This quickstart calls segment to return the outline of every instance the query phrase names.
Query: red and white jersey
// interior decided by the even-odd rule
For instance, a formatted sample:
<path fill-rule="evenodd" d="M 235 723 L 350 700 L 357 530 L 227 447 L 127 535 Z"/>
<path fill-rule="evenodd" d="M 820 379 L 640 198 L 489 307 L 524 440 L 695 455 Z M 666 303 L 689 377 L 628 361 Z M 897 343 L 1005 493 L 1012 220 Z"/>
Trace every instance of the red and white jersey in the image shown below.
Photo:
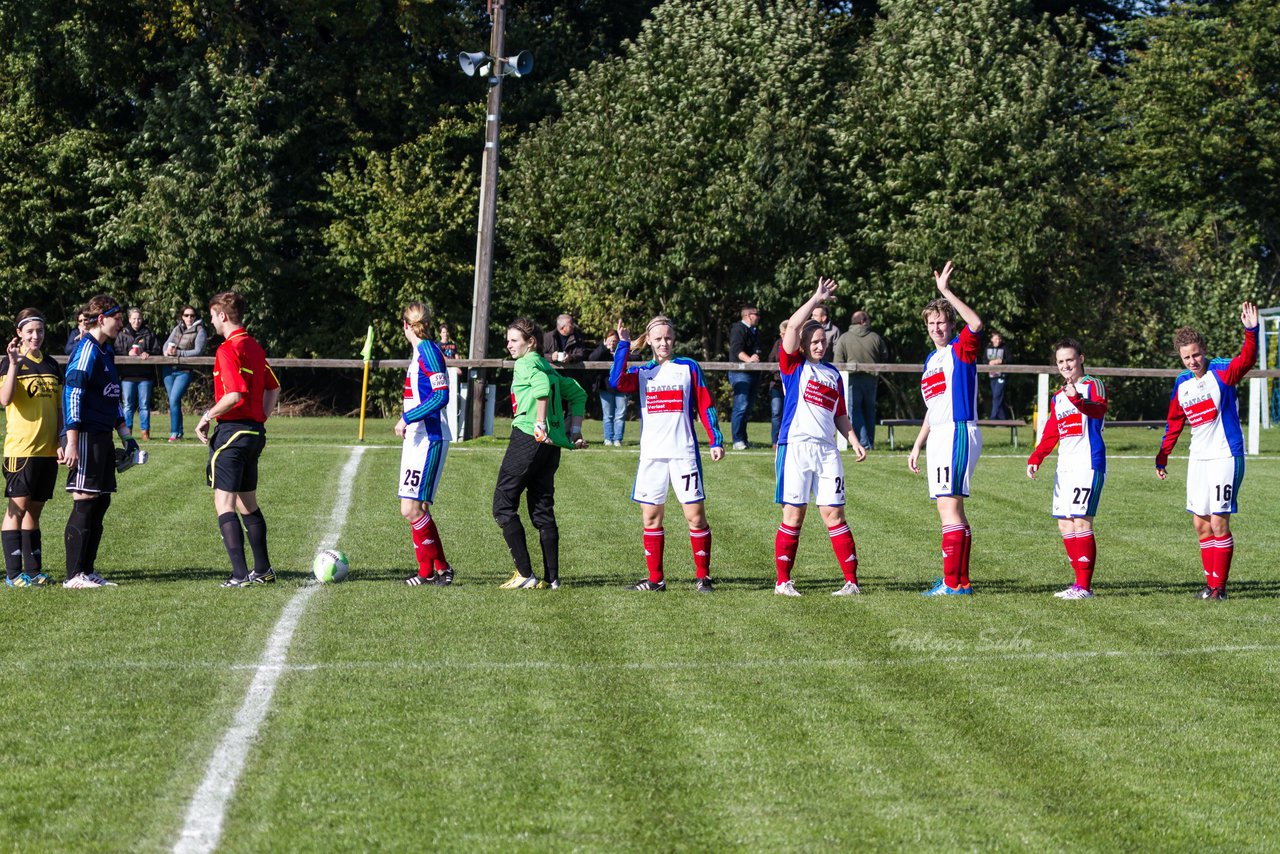
<path fill-rule="evenodd" d="M 841 374 L 828 364 L 809 360 L 798 350 L 794 353 L 779 349 L 780 373 L 784 390 L 783 413 L 778 436 L 778 443 L 809 442 L 835 448 L 835 418 L 847 415 L 847 411 Z"/>
<path fill-rule="evenodd" d="M 1063 389 L 1050 398 L 1048 415 L 1041 441 L 1030 456 L 1028 463 L 1039 467 L 1057 444 L 1058 448 L 1058 471 L 1083 469 L 1106 473 L 1105 447 L 1103 441 L 1103 418 L 1109 405 L 1104 384 L 1096 378 L 1084 376 L 1075 384 L 1076 398 L 1069 397 Z"/>
<path fill-rule="evenodd" d="M 927 358 L 921 380 L 921 390 L 927 409 L 928 424 L 932 427 L 953 423 L 977 420 L 977 373 L 976 369 L 979 347 L 979 336 L 966 325 L 962 326 L 959 335 L 947 346 L 936 350 Z"/>
<path fill-rule="evenodd" d="M 655 459 L 694 458 L 698 457 L 698 443 L 694 430 L 695 413 L 702 422 L 712 447 L 723 446 L 723 440 L 711 395 L 704 381 L 700 366 L 692 359 L 676 356 L 663 363 L 651 361 L 641 366 L 627 368 L 630 341 L 620 341 L 614 355 L 614 365 L 610 373 L 610 385 L 622 393 L 638 393 L 640 403 L 641 429 L 640 455 L 642 460 Z"/>
<path fill-rule="evenodd" d="M 1156 460 L 1157 467 L 1164 468 L 1185 424 L 1190 424 L 1192 432 L 1190 460 L 1208 460 L 1243 456 L 1245 451 L 1243 431 L 1239 416 L 1237 385 L 1255 364 L 1258 348 L 1258 328 L 1246 329 L 1240 354 L 1232 360 L 1216 359 L 1210 362 L 1203 376 L 1198 379 L 1188 370 L 1176 377 L 1167 417 L 1166 433 Z"/>

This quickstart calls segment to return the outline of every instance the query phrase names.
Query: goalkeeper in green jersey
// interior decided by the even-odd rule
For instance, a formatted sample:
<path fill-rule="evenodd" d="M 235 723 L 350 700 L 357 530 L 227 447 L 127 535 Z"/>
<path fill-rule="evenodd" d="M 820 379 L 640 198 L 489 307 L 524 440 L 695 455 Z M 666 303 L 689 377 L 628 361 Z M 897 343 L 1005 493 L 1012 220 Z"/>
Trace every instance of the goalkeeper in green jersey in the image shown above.
<path fill-rule="evenodd" d="M 512 555 L 516 572 L 502 587 L 508 589 L 559 588 L 559 534 L 554 512 L 554 478 L 560 462 L 561 449 L 586 447 L 580 431 L 587 395 L 577 382 L 560 374 L 539 354 L 540 330 L 530 319 L 517 318 L 507 328 L 506 347 L 515 364 L 511 395 L 514 419 L 509 444 L 498 474 L 493 500 L 493 514 Z M 544 564 L 544 582 L 535 577 L 518 510 L 520 495 L 527 490 L 530 519 L 538 531 Z"/>

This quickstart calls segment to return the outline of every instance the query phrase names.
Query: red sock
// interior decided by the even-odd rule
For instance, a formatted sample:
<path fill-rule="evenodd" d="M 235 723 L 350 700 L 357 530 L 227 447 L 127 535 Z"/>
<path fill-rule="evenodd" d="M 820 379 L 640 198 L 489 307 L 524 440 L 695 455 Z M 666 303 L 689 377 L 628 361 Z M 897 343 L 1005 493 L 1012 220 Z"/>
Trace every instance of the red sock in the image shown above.
<path fill-rule="evenodd" d="M 1076 556 L 1074 562 L 1076 585 L 1086 589 L 1091 589 L 1091 579 L 1096 566 L 1096 542 L 1092 530 L 1076 532 L 1075 541 Z"/>
<path fill-rule="evenodd" d="M 1214 550 L 1216 554 L 1214 560 L 1216 575 L 1210 586 L 1225 588 L 1229 574 L 1234 551 L 1234 542 L 1232 534 L 1217 538 L 1217 548 Z"/>
<path fill-rule="evenodd" d="M 707 527 L 702 529 L 689 529 L 690 541 L 697 578 L 705 578 L 709 576 L 709 569 L 711 557 L 712 544 L 711 529 Z"/>
<path fill-rule="evenodd" d="M 798 547 L 799 537 L 799 530 L 788 527 L 784 524 L 779 526 L 775 541 L 775 558 L 777 577 L 777 583 L 781 584 L 790 580 L 790 574 Z"/>
<path fill-rule="evenodd" d="M 650 583 L 656 584 L 664 580 L 663 567 L 664 532 L 663 528 L 644 528 L 643 542 Z"/>
<path fill-rule="evenodd" d="M 1076 569 L 1079 552 L 1076 538 L 1077 534 L 1073 531 L 1061 534 L 1065 551 L 1068 557 L 1069 564 L 1073 570 Z"/>
<path fill-rule="evenodd" d="M 944 583 L 953 589 L 960 587 L 960 569 L 964 547 L 964 534 L 965 526 L 961 525 L 943 526 L 942 533 L 942 544 Z"/>
<path fill-rule="evenodd" d="M 961 587 L 966 587 L 970 585 L 970 580 L 969 576 L 970 568 L 970 558 L 972 543 L 972 529 L 967 524 L 964 528 L 964 537 L 959 570 L 959 583 Z"/>
<path fill-rule="evenodd" d="M 1217 553 L 1216 548 L 1216 538 L 1211 536 L 1200 540 L 1201 557 L 1205 580 L 1206 585 L 1210 587 L 1215 586 L 1214 570 L 1215 571 Z"/>
<path fill-rule="evenodd" d="M 828 529 L 833 550 L 846 581 L 857 584 L 857 566 L 856 545 L 848 524 L 842 522 Z"/>
<path fill-rule="evenodd" d="M 448 566 L 434 521 L 430 514 L 426 513 L 412 525 L 411 534 L 416 558 L 418 563 L 420 577 L 427 577 L 435 570 L 445 570 Z"/>

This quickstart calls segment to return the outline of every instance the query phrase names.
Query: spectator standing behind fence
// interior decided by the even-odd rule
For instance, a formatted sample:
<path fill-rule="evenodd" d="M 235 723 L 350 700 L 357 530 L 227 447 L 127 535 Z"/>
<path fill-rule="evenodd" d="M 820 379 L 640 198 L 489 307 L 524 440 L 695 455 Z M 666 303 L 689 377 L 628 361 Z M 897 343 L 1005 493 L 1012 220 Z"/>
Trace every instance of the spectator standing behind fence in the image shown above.
<path fill-rule="evenodd" d="M 732 446 L 734 450 L 745 450 L 748 446 L 747 423 L 759 383 L 759 372 L 743 371 L 729 371 L 728 375 L 733 395 L 731 418 Z M 744 363 L 756 363 L 760 362 L 757 324 L 759 319 L 759 312 L 756 306 L 742 306 L 740 320 L 731 327 L 729 335 L 729 361 Z"/>
<path fill-rule="evenodd" d="M 452 341 L 450 329 L 447 324 L 441 323 L 438 328 L 439 348 L 445 359 L 453 359 L 457 357 L 458 348 L 456 342 Z"/>
<path fill-rule="evenodd" d="M 142 440 L 150 441 L 150 401 L 156 378 L 155 368 L 149 365 L 130 364 L 119 366 L 118 370 L 122 387 L 122 399 L 124 416 L 127 427 L 132 431 L 134 411 L 138 413 Z M 115 346 L 117 354 L 137 357 L 144 360 L 161 352 L 157 335 L 146 326 L 141 309 L 135 307 L 128 310 L 128 321 L 116 339 Z"/>
<path fill-rule="evenodd" d="M 623 440 L 628 394 L 610 388 L 608 381 L 608 371 L 597 373 L 594 386 L 600 401 L 605 445 L 620 447 Z M 613 362 L 620 335 L 616 330 L 610 330 L 601 342 L 589 356 L 587 360 L 591 362 L 604 361 Z"/>
<path fill-rule="evenodd" d="M 861 364 L 887 363 L 890 357 L 888 345 L 881 335 L 871 329 L 871 319 L 865 310 L 854 311 L 850 327 L 836 342 L 834 352 L 834 363 L 854 362 Z M 850 419 L 861 444 L 868 450 L 873 449 L 876 419 L 876 402 L 878 386 L 878 374 L 862 370 L 850 372 L 849 381 L 848 407 Z"/>
<path fill-rule="evenodd" d="M 991 396 L 990 419 L 1002 419 L 1011 417 L 1004 402 L 1006 376 L 1002 373 L 994 373 L 989 374 Z M 990 337 L 988 346 L 985 350 L 986 362 L 990 365 L 1001 365 L 1007 362 L 1006 350 L 1001 333 L 993 332 Z"/>
<path fill-rule="evenodd" d="M 784 389 L 780 372 L 776 370 L 770 373 L 768 388 L 771 422 L 771 444 L 775 452 L 781 426 L 784 404 Z M 767 361 L 774 363 L 778 363 L 781 350 L 782 339 L 785 335 L 789 323 L 784 319 L 779 326 L 779 338 L 772 346 Z"/>
<path fill-rule="evenodd" d="M 206 350 L 208 338 L 207 329 L 194 306 L 184 306 L 181 310 L 178 320 L 161 350 L 164 356 L 186 358 L 202 356 Z M 181 365 L 166 365 L 161 368 L 162 381 L 165 387 L 168 399 L 170 426 L 169 442 L 177 442 L 184 437 L 184 424 L 182 410 L 182 400 L 189 387 L 194 375 L 192 370 Z"/>
<path fill-rule="evenodd" d="M 72 354 L 80 340 L 88 330 L 87 322 L 83 310 L 78 310 L 76 317 L 76 324 L 69 333 L 64 352 L 69 356 Z"/>
<path fill-rule="evenodd" d="M 812 310 L 811 319 L 817 322 L 826 340 L 825 354 L 822 361 L 829 364 L 832 360 L 833 349 L 836 341 L 840 336 L 840 329 L 830 321 L 828 311 L 825 306 L 817 306 Z"/>

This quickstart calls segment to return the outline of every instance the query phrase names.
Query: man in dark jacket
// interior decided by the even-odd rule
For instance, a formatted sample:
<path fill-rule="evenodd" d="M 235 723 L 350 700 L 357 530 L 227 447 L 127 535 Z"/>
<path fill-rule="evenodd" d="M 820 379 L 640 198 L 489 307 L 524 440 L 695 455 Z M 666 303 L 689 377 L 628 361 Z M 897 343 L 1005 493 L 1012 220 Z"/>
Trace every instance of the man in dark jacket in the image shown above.
<path fill-rule="evenodd" d="M 733 450 L 744 450 L 748 447 L 747 422 L 756 394 L 761 376 L 760 372 L 744 371 L 728 371 L 728 377 L 732 388 L 733 398 L 731 419 Z M 744 306 L 741 310 L 741 319 L 731 327 L 729 334 L 729 362 L 756 363 L 760 362 L 758 332 L 759 310 L 754 306 Z"/>
<path fill-rule="evenodd" d="M 586 389 L 587 383 L 586 373 L 581 364 L 592 350 L 592 344 L 583 335 L 571 315 L 561 314 L 556 318 L 555 328 L 545 333 L 543 337 L 543 356 L 565 375 L 572 378 Z"/>
<path fill-rule="evenodd" d="M 121 364 L 118 369 L 122 388 L 123 408 L 126 424 L 132 431 L 134 411 L 138 413 L 142 440 L 150 441 L 150 401 L 156 380 L 156 371 L 153 366 L 142 364 Z M 128 310 L 128 322 L 116 338 L 114 346 L 118 356 L 131 356 L 146 359 L 161 352 L 160 342 L 155 333 L 145 324 L 141 308 L 134 307 Z"/>
<path fill-rule="evenodd" d="M 890 359 L 888 347 L 882 336 L 871 330 L 869 314 L 861 309 L 853 313 L 851 327 L 837 339 L 834 351 L 834 363 L 855 362 L 861 364 L 885 363 Z M 862 445 L 869 450 L 873 447 L 876 418 L 876 403 L 878 376 L 874 373 L 866 371 L 854 371 L 850 373 L 847 404 L 852 425 Z"/>

